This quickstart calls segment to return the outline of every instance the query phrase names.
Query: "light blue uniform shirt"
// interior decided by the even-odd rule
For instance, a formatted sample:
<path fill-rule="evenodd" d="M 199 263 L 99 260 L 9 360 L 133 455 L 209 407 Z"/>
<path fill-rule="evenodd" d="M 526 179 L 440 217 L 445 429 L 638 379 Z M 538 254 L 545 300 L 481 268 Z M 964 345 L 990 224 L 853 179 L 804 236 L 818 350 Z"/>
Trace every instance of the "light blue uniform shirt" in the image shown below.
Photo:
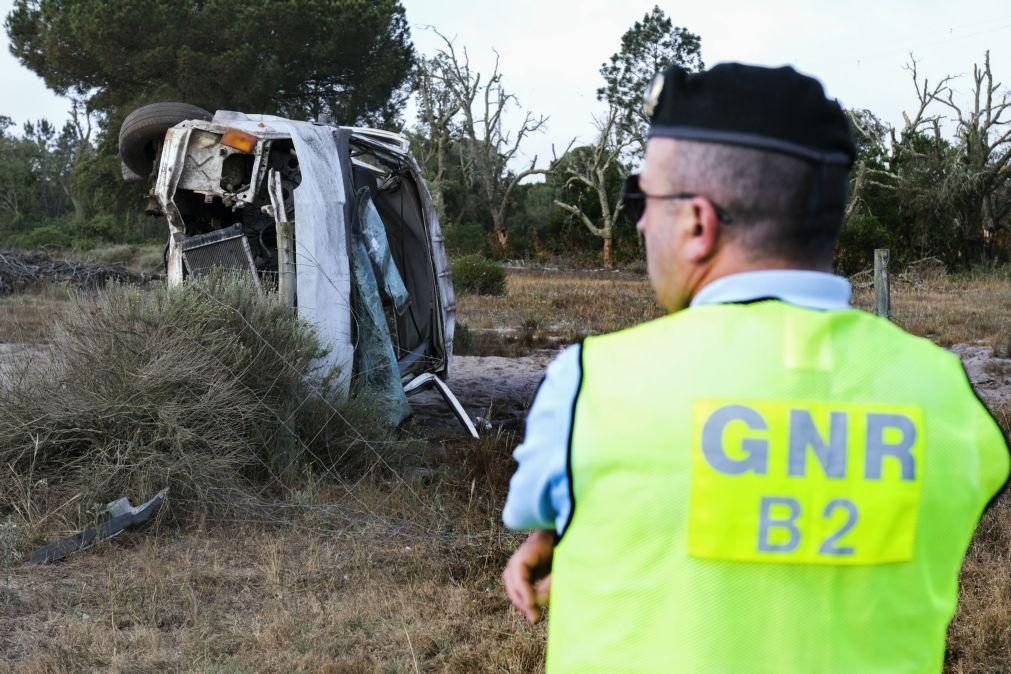
<path fill-rule="evenodd" d="M 568 443 L 574 403 L 580 380 L 579 344 L 567 348 L 549 365 L 527 417 L 524 441 L 515 449 L 513 456 L 519 465 L 511 480 L 503 517 L 505 525 L 515 530 L 554 529 L 561 534 L 571 509 L 566 467 Z M 800 270 L 765 270 L 728 275 L 706 285 L 692 300 L 691 305 L 744 302 L 766 298 L 773 298 L 811 309 L 832 310 L 849 308 L 851 286 L 845 278 L 826 273 Z"/>

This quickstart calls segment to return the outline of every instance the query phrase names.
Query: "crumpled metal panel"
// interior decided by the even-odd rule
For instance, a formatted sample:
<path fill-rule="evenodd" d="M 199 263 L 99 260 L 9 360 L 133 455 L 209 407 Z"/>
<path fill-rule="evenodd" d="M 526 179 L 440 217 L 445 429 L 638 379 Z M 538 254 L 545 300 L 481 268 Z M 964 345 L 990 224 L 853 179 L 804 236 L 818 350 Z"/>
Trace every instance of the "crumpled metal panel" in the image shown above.
<path fill-rule="evenodd" d="M 440 298 L 440 319 L 437 324 L 443 331 L 446 358 L 444 366 L 435 372 L 445 380 L 449 379 L 451 366 L 456 317 L 456 304 L 451 269 L 448 257 L 445 251 L 444 239 L 435 206 L 431 194 L 422 178 L 421 169 L 412 155 L 408 154 L 405 158 L 415 176 L 424 214 L 431 247 L 431 254 L 436 275 Z"/>
<path fill-rule="evenodd" d="M 441 334 L 432 336 L 433 343 L 444 345 L 445 360 L 434 367 L 433 371 L 444 379 L 449 380 L 456 315 L 456 304 L 449 261 L 445 251 L 444 239 L 433 199 L 424 181 L 420 167 L 409 151 L 409 144 L 404 137 L 387 131 L 346 127 L 357 139 L 401 160 L 409 167 L 418 189 L 439 293 L 438 320 L 434 322 Z"/>
<path fill-rule="evenodd" d="M 167 281 L 169 285 L 177 285 L 183 281 L 183 263 L 181 245 L 185 237 L 185 223 L 174 201 L 174 197 L 183 169 L 191 128 L 187 122 L 168 130 L 162 147 L 161 160 L 154 189 L 154 193 L 169 224 L 170 234 L 167 264 Z"/>

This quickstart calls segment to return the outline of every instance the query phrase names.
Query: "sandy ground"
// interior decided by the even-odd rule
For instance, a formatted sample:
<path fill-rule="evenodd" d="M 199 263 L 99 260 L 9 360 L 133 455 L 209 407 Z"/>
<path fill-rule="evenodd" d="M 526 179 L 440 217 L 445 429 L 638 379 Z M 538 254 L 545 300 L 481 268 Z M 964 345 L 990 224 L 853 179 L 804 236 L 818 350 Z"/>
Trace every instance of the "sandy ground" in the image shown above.
<path fill-rule="evenodd" d="M 471 417 L 478 420 L 479 431 L 485 432 L 500 426 L 508 430 L 522 430 L 525 415 L 546 367 L 557 352 L 550 351 L 529 356 L 515 358 L 464 356 L 454 357 L 449 384 Z M 982 399 L 992 408 L 1005 404 L 1011 404 L 1011 359 L 993 357 L 993 349 L 984 345 L 959 344 L 950 349 L 962 358 L 971 382 Z M 437 393 L 433 391 L 425 391 L 410 398 L 416 424 L 439 435 L 462 431 Z"/>
<path fill-rule="evenodd" d="M 961 357 L 971 382 L 979 395 L 989 406 L 994 407 L 1002 403 L 1007 404 L 1011 403 L 1011 359 L 994 357 L 992 348 L 987 346 L 964 344 L 959 344 L 952 347 L 952 351 Z"/>
<path fill-rule="evenodd" d="M 557 352 L 548 351 L 533 355 L 515 358 L 491 356 L 454 356 L 448 384 L 482 433 L 501 427 L 507 430 L 520 430 L 528 408 L 545 369 Z M 410 400 L 416 422 L 427 430 L 442 434 L 461 428 L 438 393 L 431 390 L 414 395 Z"/>

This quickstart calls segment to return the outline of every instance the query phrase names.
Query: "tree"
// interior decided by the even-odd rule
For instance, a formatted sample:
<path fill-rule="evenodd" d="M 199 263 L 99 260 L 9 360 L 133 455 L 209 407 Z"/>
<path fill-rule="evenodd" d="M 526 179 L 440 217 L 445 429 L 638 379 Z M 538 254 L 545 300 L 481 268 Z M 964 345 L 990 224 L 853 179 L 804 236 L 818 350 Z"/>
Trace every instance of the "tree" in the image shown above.
<path fill-rule="evenodd" d="M 0 117 L 0 231 L 6 234 L 25 230 L 66 216 L 72 205 L 73 156 L 74 151 L 70 142 L 69 124 L 60 132 L 46 119 L 25 123 L 21 135 L 10 134 L 9 130 L 13 125 L 9 118 Z"/>
<path fill-rule="evenodd" d="M 38 198 L 37 181 L 30 165 L 30 155 L 24 142 L 9 132 L 14 124 L 8 116 L 0 116 L 0 230 L 9 231 L 17 227 L 32 210 Z"/>
<path fill-rule="evenodd" d="M 424 76 L 441 90 L 438 96 L 446 96 L 458 110 L 458 116 L 449 116 L 457 125 L 464 152 L 460 155 L 464 180 L 479 187 L 477 192 L 492 221 L 492 232 L 500 251 L 504 251 L 508 243 L 506 218 L 514 190 L 523 178 L 547 172 L 536 167 L 537 157 L 525 169 L 513 174 L 508 165 L 518 156 L 523 141 L 530 135 L 542 129 L 548 118 L 527 111 L 517 128 L 508 129 L 504 116 L 508 108 L 516 102 L 516 97 L 505 89 L 497 52 L 493 71 L 482 85 L 483 74 L 472 71 L 467 50 L 458 53 L 452 40 L 432 29 L 444 42 L 433 58 L 424 60 L 421 64 L 429 69 Z M 435 133 L 449 133 L 447 121 L 445 128 Z"/>
<path fill-rule="evenodd" d="M 427 182 L 440 218 L 445 217 L 444 189 L 443 185 L 447 169 L 447 162 L 454 133 L 451 123 L 460 110 L 460 101 L 438 75 L 449 68 L 444 55 L 438 55 L 432 58 L 422 58 L 416 63 L 413 79 L 418 105 L 418 121 L 416 130 L 411 136 L 418 161 L 426 170 Z"/>
<path fill-rule="evenodd" d="M 602 64 L 600 72 L 606 83 L 597 92 L 598 100 L 607 102 L 610 108 L 622 111 L 616 122 L 625 134 L 630 135 L 637 145 L 640 157 L 644 150 L 649 121 L 643 109 L 643 99 L 647 87 L 655 75 L 675 64 L 691 72 L 698 72 L 704 69 L 701 53 L 701 38 L 682 27 L 677 27 L 658 5 L 640 20 L 634 23 L 622 36 L 620 50 L 611 56 L 607 63 Z"/>
<path fill-rule="evenodd" d="M 918 103 L 914 114 L 903 113 L 903 128 L 888 127 L 888 144 L 877 130 L 869 130 L 866 118 L 851 116 L 860 138 L 868 144 L 858 160 L 854 194 L 846 214 L 853 217 L 867 202 L 865 192 L 869 186 L 893 191 L 903 216 L 891 224 L 898 243 L 924 255 L 940 255 L 948 265 L 963 267 L 994 256 L 999 231 L 1006 228 L 1011 206 L 1006 196 L 1011 188 L 1011 118 L 1007 117 L 1011 99 L 993 79 L 987 52 L 982 66 L 973 66 L 973 86 L 968 103 L 957 103 L 951 84 L 956 77 L 946 76 L 932 84 L 929 78 L 920 79 L 915 58 L 908 65 Z M 953 142 L 942 136 L 944 118 L 937 109 L 946 108 L 953 114 L 948 120 L 955 125 Z"/>
<path fill-rule="evenodd" d="M 997 231 L 1004 226 L 1011 204 L 998 198 L 1011 183 L 1011 115 L 1005 115 L 1011 107 L 1011 98 L 1007 91 L 1000 92 L 1000 82 L 995 84 L 990 65 L 990 53 L 986 50 L 983 65 L 973 64 L 973 87 L 968 104 L 956 102 L 951 87 L 946 87 L 944 94 L 933 97 L 952 112 L 961 152 L 947 188 L 958 210 L 958 224 L 962 234 L 967 260 L 986 259 L 992 256 Z"/>
<path fill-rule="evenodd" d="M 406 99 L 413 52 L 403 7 L 398 0 L 293 0 L 289 2 L 205 0 L 185 3 L 142 0 L 17 0 L 5 23 L 12 53 L 57 93 L 87 92 L 86 104 L 104 115 L 126 107 L 158 100 L 183 100 L 212 110 L 223 108 L 304 118 L 327 114 L 340 123 L 373 122 L 393 123 Z"/>
<path fill-rule="evenodd" d="M 844 223 L 850 222 L 864 202 L 868 170 L 880 170 L 884 168 L 886 138 L 889 130 L 887 126 L 868 109 L 851 109 L 846 111 L 856 149 L 856 157 L 848 203 L 845 210 Z"/>
<path fill-rule="evenodd" d="M 563 160 L 555 162 L 554 170 L 565 177 L 564 188 L 577 188 L 569 193 L 575 198 L 567 200 L 555 199 L 554 204 L 578 218 L 593 235 L 603 240 L 603 260 L 605 268 L 613 268 L 612 245 L 614 229 L 622 212 L 622 204 L 618 195 L 623 167 L 620 161 L 621 154 L 634 140 L 617 121 L 622 113 L 612 106 L 605 117 L 595 119 L 598 132 L 595 145 L 577 148 L 567 153 Z M 579 198 L 588 192 L 595 199 L 599 214 L 595 221 Z"/>

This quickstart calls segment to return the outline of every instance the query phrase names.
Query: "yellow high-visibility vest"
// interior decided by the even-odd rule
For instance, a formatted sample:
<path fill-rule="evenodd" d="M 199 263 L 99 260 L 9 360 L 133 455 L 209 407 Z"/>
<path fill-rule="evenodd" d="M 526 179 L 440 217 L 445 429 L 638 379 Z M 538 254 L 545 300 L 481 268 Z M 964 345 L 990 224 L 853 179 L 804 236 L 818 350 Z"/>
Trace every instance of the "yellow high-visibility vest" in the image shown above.
<path fill-rule="evenodd" d="M 939 672 L 942 666 L 946 629 L 956 607 L 958 570 L 984 506 L 1008 479 L 1008 449 L 998 426 L 975 396 L 957 357 L 876 317 L 857 310 L 815 311 L 772 300 L 753 303 L 700 306 L 618 333 L 586 339 L 582 349 L 582 380 L 575 407 L 568 459 L 574 511 L 554 554 L 548 637 L 548 672 L 866 673 Z"/>

